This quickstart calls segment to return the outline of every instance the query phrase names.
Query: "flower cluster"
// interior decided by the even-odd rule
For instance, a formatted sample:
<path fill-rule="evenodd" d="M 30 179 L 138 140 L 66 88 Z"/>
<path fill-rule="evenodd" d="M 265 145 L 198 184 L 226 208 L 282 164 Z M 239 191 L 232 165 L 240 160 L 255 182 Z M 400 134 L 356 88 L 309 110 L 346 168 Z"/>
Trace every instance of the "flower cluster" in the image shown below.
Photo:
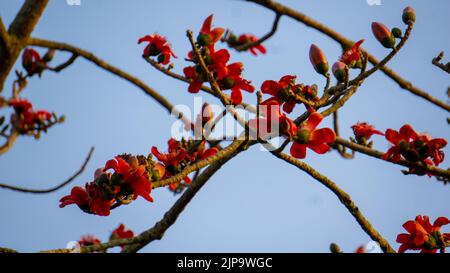
<path fill-rule="evenodd" d="M 24 68 L 27 72 L 30 77 L 36 74 L 40 76 L 44 70 L 48 68 L 48 63 L 53 59 L 55 52 L 56 51 L 52 49 L 48 50 L 46 54 L 42 57 L 40 55 L 37 51 L 31 48 L 25 48 L 22 55 L 22 64 Z"/>
<path fill-rule="evenodd" d="M 47 129 L 56 124 L 64 121 L 64 117 L 62 116 L 58 118 L 53 112 L 53 114 L 45 110 L 33 110 L 33 106 L 32 103 L 25 99 L 13 99 L 9 101 L 9 106 L 13 108 L 14 112 L 11 116 L 11 122 L 13 125 L 15 130 L 21 134 L 26 135 L 32 135 L 36 138 L 40 137 L 41 132 L 47 132 Z"/>
<path fill-rule="evenodd" d="M 119 226 L 119 227 L 112 231 L 109 239 L 110 241 L 115 240 L 122 239 L 126 239 L 134 237 L 134 232 L 131 230 L 127 230 L 125 229 L 125 225 L 121 223 Z"/>
<path fill-rule="evenodd" d="M 257 136 L 262 139 L 266 140 L 273 133 L 279 132 L 281 135 L 291 139 L 294 137 L 297 131 L 297 127 L 294 122 L 281 112 L 280 107 L 279 101 L 275 100 L 269 100 L 259 106 L 260 116 L 254 119 L 249 120 L 248 124 L 250 128 L 257 131 Z"/>
<path fill-rule="evenodd" d="M 449 219 L 445 217 L 440 217 L 435 220 L 433 224 L 431 224 L 428 216 L 424 216 L 418 215 L 414 221 L 410 220 L 403 224 L 404 229 L 409 233 L 398 234 L 396 241 L 401 244 L 401 245 L 398 251 L 402 253 L 408 250 L 419 250 L 423 253 L 435 253 L 439 250 L 445 253 L 445 248 L 450 245 L 450 233 L 441 233 L 441 227 L 450 223 Z"/>
<path fill-rule="evenodd" d="M 150 195 L 152 187 L 152 181 L 158 180 L 165 175 L 165 169 L 161 164 L 155 163 L 151 160 L 142 156 L 133 156 L 125 154 L 116 157 L 106 163 L 104 168 L 97 169 L 94 177 L 94 181 L 86 183 L 85 187 L 74 187 L 71 191 L 70 195 L 64 196 L 60 201 L 60 208 L 64 207 L 68 205 L 75 204 L 84 212 L 103 216 L 109 216 L 110 210 L 123 204 L 128 204 L 139 196 L 150 202 L 154 202 Z"/>
<path fill-rule="evenodd" d="M 253 43 L 259 40 L 255 35 L 251 34 L 242 34 L 238 36 L 230 32 L 231 33 L 226 34 L 225 36 L 226 36 L 225 40 L 230 48 L 238 48 L 244 46 L 248 44 Z M 251 53 L 252 54 L 256 56 L 258 55 L 258 51 L 262 54 L 266 54 L 267 50 L 266 49 L 263 45 L 259 44 L 252 46 L 248 49 Z"/>
<path fill-rule="evenodd" d="M 220 38 L 224 31 L 222 28 L 216 28 L 212 29 L 212 23 L 213 17 L 211 14 L 204 22 L 200 32 L 197 38 L 197 42 L 202 57 L 209 70 L 214 76 L 222 90 L 231 90 L 231 102 L 236 105 L 242 103 L 242 95 L 241 91 L 254 92 L 254 88 L 249 81 L 242 78 L 243 64 L 239 62 L 228 64 L 230 57 L 229 51 L 225 49 L 215 50 L 215 44 Z M 192 93 L 198 93 L 201 88 L 202 84 L 208 80 L 208 77 L 202 68 L 193 51 L 188 54 L 188 58 L 196 64 L 193 66 L 185 67 L 183 71 L 185 76 L 191 80 L 188 91 Z"/>
<path fill-rule="evenodd" d="M 375 129 L 374 126 L 371 125 L 365 122 L 358 122 L 358 123 L 352 126 L 351 127 L 354 133 L 355 139 L 356 137 L 355 142 L 361 145 L 372 147 L 373 142 L 368 142 L 369 139 L 375 134 L 384 136 L 384 133 L 380 131 Z"/>
<path fill-rule="evenodd" d="M 261 90 L 263 94 L 268 94 L 274 96 L 261 103 L 262 105 L 269 104 L 271 100 L 275 100 L 281 105 L 283 110 L 287 113 L 291 113 L 296 105 L 297 103 L 296 97 L 299 96 L 309 101 L 314 102 L 320 100 L 317 96 L 317 91 L 318 87 L 314 84 L 312 85 L 296 84 L 296 76 L 291 75 L 287 75 L 282 77 L 279 81 L 268 80 L 264 81 L 261 86 Z M 306 105 L 307 109 L 311 112 L 314 111 L 310 106 Z"/>
<path fill-rule="evenodd" d="M 138 44 L 145 42 L 149 43 L 145 48 L 143 53 L 143 57 L 157 57 L 157 62 L 166 65 L 170 62 L 171 57 L 177 58 L 177 57 L 172 50 L 170 44 L 168 43 L 166 38 L 156 33 L 152 35 L 147 35 L 143 37 L 138 40 Z"/>
<path fill-rule="evenodd" d="M 101 244 L 101 240 L 96 237 L 92 235 L 86 235 L 82 236 L 78 242 L 78 243 L 80 247 L 84 247 Z"/>
<path fill-rule="evenodd" d="M 444 153 L 441 149 L 447 145 L 447 141 L 445 139 L 439 138 L 434 139 L 425 133 L 419 134 L 409 125 L 403 125 L 398 132 L 392 129 L 388 129 L 385 134 L 386 139 L 393 145 L 383 156 L 383 159 L 397 162 L 401 160 L 402 158 L 409 162 L 415 163 L 420 162 L 429 165 L 433 165 L 437 166 L 444 161 Z M 410 169 L 410 173 L 421 175 L 425 174 L 424 172 L 414 169 Z"/>
<path fill-rule="evenodd" d="M 182 139 L 180 142 L 172 138 L 168 142 L 168 149 L 167 153 L 161 153 L 157 147 L 152 147 L 152 153 L 165 168 L 165 174 L 160 178 L 163 179 L 169 178 L 179 173 L 188 166 L 213 155 L 219 151 L 215 146 L 206 150 L 206 141 L 202 140 L 188 140 Z M 191 179 L 187 176 L 182 179 L 182 180 L 169 185 L 169 189 L 175 193 L 180 193 L 185 187 L 191 183 Z"/>

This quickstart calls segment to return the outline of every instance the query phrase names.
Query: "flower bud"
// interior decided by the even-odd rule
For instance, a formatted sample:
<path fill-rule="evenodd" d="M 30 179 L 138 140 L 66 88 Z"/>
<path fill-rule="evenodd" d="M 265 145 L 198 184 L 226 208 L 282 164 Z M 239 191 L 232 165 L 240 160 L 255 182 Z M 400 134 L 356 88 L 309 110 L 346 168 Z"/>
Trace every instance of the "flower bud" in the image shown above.
<path fill-rule="evenodd" d="M 372 31 L 377 40 L 385 47 L 388 48 L 394 48 L 396 41 L 394 36 L 388 28 L 383 24 L 378 22 L 374 22 L 373 24 L 372 22 Z"/>
<path fill-rule="evenodd" d="M 346 78 L 346 64 L 342 62 L 335 62 L 332 67 L 332 70 L 333 74 L 338 81 L 340 82 L 344 82 Z"/>
<path fill-rule="evenodd" d="M 325 56 L 319 47 L 314 44 L 312 44 L 310 48 L 310 52 L 309 54 L 310 60 L 313 66 L 317 73 L 324 75 L 328 72 L 329 69 L 328 62 Z"/>
<path fill-rule="evenodd" d="M 210 121 L 214 118 L 214 114 L 212 110 L 212 108 L 209 104 L 205 102 L 202 107 L 202 121 L 204 124 Z"/>
<path fill-rule="evenodd" d="M 402 17 L 404 23 L 407 24 L 414 23 L 416 19 L 416 14 L 415 9 L 409 6 L 404 9 Z"/>
<path fill-rule="evenodd" d="M 47 63 L 53 60 L 54 56 L 55 56 L 56 50 L 54 49 L 49 49 L 43 57 L 43 62 Z"/>
<path fill-rule="evenodd" d="M 399 39 L 402 38 L 402 31 L 398 28 L 396 27 L 392 29 L 392 33 L 394 37 Z"/>

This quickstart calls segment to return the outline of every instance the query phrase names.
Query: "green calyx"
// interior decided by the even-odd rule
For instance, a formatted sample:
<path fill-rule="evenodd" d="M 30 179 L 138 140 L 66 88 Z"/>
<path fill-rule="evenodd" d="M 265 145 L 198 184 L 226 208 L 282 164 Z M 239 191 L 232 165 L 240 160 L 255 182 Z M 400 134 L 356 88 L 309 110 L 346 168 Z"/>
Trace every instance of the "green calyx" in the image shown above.
<path fill-rule="evenodd" d="M 314 67 L 317 73 L 324 75 L 329 71 L 329 66 L 327 62 L 323 62 L 318 64 Z"/>
<path fill-rule="evenodd" d="M 396 40 L 394 35 L 392 33 L 391 36 L 384 38 L 381 43 L 382 43 L 383 46 L 387 48 L 394 48 L 396 44 Z"/>
<path fill-rule="evenodd" d="M 311 135 L 310 131 L 306 129 L 301 129 L 297 132 L 296 137 L 296 142 L 300 144 L 306 144 L 310 141 Z"/>
<path fill-rule="evenodd" d="M 197 42 L 200 46 L 204 46 L 209 45 L 210 41 L 210 36 L 208 34 L 204 34 L 200 33 L 197 37 Z"/>

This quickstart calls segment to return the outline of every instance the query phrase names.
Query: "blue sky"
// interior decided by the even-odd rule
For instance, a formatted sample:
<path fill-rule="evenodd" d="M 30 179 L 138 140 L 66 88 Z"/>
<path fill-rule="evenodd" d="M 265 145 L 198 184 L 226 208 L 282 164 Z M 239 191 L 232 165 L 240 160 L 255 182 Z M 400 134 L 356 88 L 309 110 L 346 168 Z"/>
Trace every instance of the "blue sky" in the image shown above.
<path fill-rule="evenodd" d="M 161 240 L 146 247 L 146 252 L 327 252 L 330 242 L 336 242 L 346 251 L 352 251 L 370 240 L 335 196 L 312 178 L 255 146 L 223 167 L 205 186 Z M 81 185 L 92 180 L 94 170 L 119 153 L 147 154 L 153 145 L 165 150 L 174 119 L 152 99 L 130 84 L 98 68 L 81 58 L 61 74 L 45 73 L 42 79 L 32 78 L 23 96 L 33 102 L 36 108 L 48 109 L 67 116 L 66 123 L 53 128 L 38 141 L 27 137 L 20 138 L 8 153 L 0 157 L 0 182 L 33 188 L 46 188 L 61 182 L 78 169 L 92 145 L 97 148 L 86 170 L 72 185 Z M 198 31 L 204 19 L 211 13 L 215 14 L 215 25 L 229 28 L 238 33 L 247 32 L 262 36 L 270 29 L 274 15 L 266 9 L 244 1 L 217 0 L 207 1 L 81 0 L 81 6 L 71 6 L 60 0 L 51 1 L 33 35 L 37 37 L 71 43 L 87 50 L 138 77 L 176 104 L 194 105 L 194 101 L 185 84 L 164 76 L 141 59 L 143 46 L 136 43 L 139 37 L 157 32 L 167 37 L 179 57 L 175 62 L 175 71 L 180 72 L 186 64 L 183 60 L 190 48 L 185 33 L 188 28 Z M 416 9 L 418 18 L 412 37 L 390 66 L 416 85 L 444 101 L 449 76 L 431 65 L 431 59 L 443 50 L 450 54 L 447 15 L 450 3 L 444 0 L 422 1 L 381 0 L 381 6 L 370 6 L 365 0 L 321 1 L 291 1 L 281 2 L 311 16 L 354 40 L 365 38 L 364 48 L 380 58 L 389 53 L 372 36 L 370 25 L 374 21 L 404 28 L 401 18 L 403 8 L 410 4 Z M 152 226 L 178 198 L 163 188 L 151 193 L 156 201 L 152 204 L 140 199 L 128 206 L 115 210 L 107 218 L 84 214 L 76 206 L 58 209 L 58 200 L 70 191 L 70 186 L 49 195 L 32 195 L 0 190 L 0 245 L 26 251 L 59 248 L 87 233 L 106 239 L 111 231 L 121 222 L 138 233 Z M 325 174 L 350 194 L 373 225 L 396 249 L 395 236 L 403 231 L 401 225 L 418 214 L 427 214 L 433 219 L 438 216 L 449 216 L 448 188 L 428 177 L 404 176 L 400 167 L 359 154 L 352 160 L 344 160 L 334 152 L 321 156 L 309 152 L 306 162 Z M 359 121 L 370 122 L 380 129 L 398 128 L 407 123 L 436 137 L 449 138 L 446 112 L 400 88 L 382 73 L 377 73 L 367 81 L 340 113 L 342 136 L 351 136 L 350 126 Z M 301 82 L 323 86 L 323 80 L 309 64 L 308 52 L 311 42 L 319 45 L 332 63 L 340 54 L 340 46 L 329 38 L 284 16 L 277 32 L 266 44 L 268 55 L 255 57 L 247 53 L 232 52 L 232 61 L 242 61 L 245 65 L 244 75 L 258 87 L 267 79 L 278 79 L 285 74 L 295 74 Z M 0 2 L 0 15 L 6 25 L 11 22 L 23 1 L 6 0 Z M 388 143 L 380 137 L 375 137 L 375 148 L 387 151 Z M 70 55 L 58 53 L 53 63 L 64 61 Z M 214 104 L 218 101 L 204 93 L 202 98 Z M 245 94 L 246 101 L 254 102 L 256 96 Z M 8 92 L 13 79 L 9 77 L 4 92 Z M 331 125 L 329 118 L 323 125 Z"/>

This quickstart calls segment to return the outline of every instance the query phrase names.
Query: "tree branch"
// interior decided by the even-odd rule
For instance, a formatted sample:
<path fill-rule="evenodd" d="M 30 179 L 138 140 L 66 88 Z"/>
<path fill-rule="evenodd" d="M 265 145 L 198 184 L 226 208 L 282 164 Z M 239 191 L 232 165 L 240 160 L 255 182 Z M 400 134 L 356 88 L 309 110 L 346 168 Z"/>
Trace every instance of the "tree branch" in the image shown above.
<path fill-rule="evenodd" d="M 350 47 L 355 43 L 334 30 L 302 13 L 276 2 L 271 0 L 245 0 L 265 7 L 279 14 L 288 16 L 306 25 L 307 26 L 317 30 L 328 36 L 337 42 L 343 47 Z M 410 82 L 403 78 L 387 66 L 384 66 L 379 69 L 393 80 L 403 89 L 407 90 L 413 94 L 420 97 L 445 110 L 450 112 L 450 105 L 432 96 L 425 91 L 416 87 Z M 370 54 L 368 54 L 369 61 L 376 66 L 380 63 L 377 58 Z"/>
<path fill-rule="evenodd" d="M 164 215 L 162 219 L 151 228 L 132 238 L 116 240 L 101 244 L 81 248 L 81 252 L 86 253 L 106 250 L 106 249 L 118 246 L 129 246 L 124 248 L 122 252 L 136 252 L 154 240 L 160 240 L 164 234 L 176 221 L 179 216 L 184 210 L 189 203 L 207 182 L 223 165 L 242 151 L 247 142 L 238 140 L 234 142 L 240 142 L 239 147 L 231 153 L 210 165 L 191 183 L 187 189 L 168 211 Z M 54 250 L 42 251 L 48 253 L 68 253 L 72 251 L 69 249 L 58 249 Z"/>
<path fill-rule="evenodd" d="M 378 151 L 370 148 L 344 139 L 337 136 L 335 143 L 346 147 L 353 150 L 367 155 L 376 158 L 381 159 L 385 152 Z M 445 170 L 434 166 L 430 166 L 422 163 L 411 163 L 405 160 L 400 160 L 399 162 L 395 162 L 387 161 L 399 165 L 411 168 L 417 168 L 415 169 L 425 170 L 430 173 L 441 177 L 450 178 L 450 170 Z"/>
<path fill-rule="evenodd" d="M 81 167 L 76 173 L 60 184 L 54 187 L 47 189 L 31 189 L 20 187 L 13 186 L 4 184 L 0 184 L 0 188 L 4 188 L 7 189 L 24 193 L 43 194 L 50 193 L 58 190 L 62 188 L 67 185 L 78 177 L 85 169 L 88 163 L 89 162 L 94 150 L 94 147 L 92 147 L 89 152 L 88 155 L 85 160 Z"/>
<path fill-rule="evenodd" d="M 305 163 L 290 156 L 286 154 L 280 153 L 271 153 L 275 155 L 275 156 L 296 167 L 307 173 L 326 187 L 334 193 L 339 199 L 342 204 L 343 204 L 356 220 L 363 230 L 369 235 L 371 239 L 379 243 L 380 247 L 384 252 L 395 253 L 395 251 L 390 245 L 387 240 L 383 238 L 381 234 L 377 232 L 370 222 L 364 216 L 348 194 L 337 186 L 334 182 Z"/>
<path fill-rule="evenodd" d="M 111 73 L 127 81 L 141 89 L 146 94 L 153 98 L 169 112 L 174 114 L 186 124 L 191 128 L 191 121 L 181 112 L 176 109 L 166 98 L 161 95 L 156 91 L 144 83 L 136 77 L 131 75 L 124 71 L 102 60 L 93 54 L 87 51 L 69 44 L 35 38 L 31 38 L 28 42 L 29 46 L 30 45 L 54 49 L 73 53 L 82 57 L 90 62 Z"/>
<path fill-rule="evenodd" d="M 253 47 L 257 46 L 261 44 L 270 38 L 276 33 L 280 19 L 282 15 L 283 14 L 277 13 L 274 21 L 272 27 L 271 31 L 256 41 L 247 43 L 240 46 L 234 47 L 237 51 L 245 51 Z"/>
<path fill-rule="evenodd" d="M 26 0 L 22 7 L 11 24 L 8 30 L 9 36 L 9 54 L 5 56 L 0 56 L 0 91 L 3 90 L 4 83 L 16 61 L 20 53 L 25 46 L 27 41 L 39 19 L 44 11 L 48 3 L 48 0 Z"/>
<path fill-rule="evenodd" d="M 444 52 L 440 52 L 440 53 L 437 57 L 433 58 L 432 63 L 432 64 L 436 66 L 445 72 L 450 73 L 450 62 L 446 64 L 441 63 L 441 61 L 444 57 Z"/>

